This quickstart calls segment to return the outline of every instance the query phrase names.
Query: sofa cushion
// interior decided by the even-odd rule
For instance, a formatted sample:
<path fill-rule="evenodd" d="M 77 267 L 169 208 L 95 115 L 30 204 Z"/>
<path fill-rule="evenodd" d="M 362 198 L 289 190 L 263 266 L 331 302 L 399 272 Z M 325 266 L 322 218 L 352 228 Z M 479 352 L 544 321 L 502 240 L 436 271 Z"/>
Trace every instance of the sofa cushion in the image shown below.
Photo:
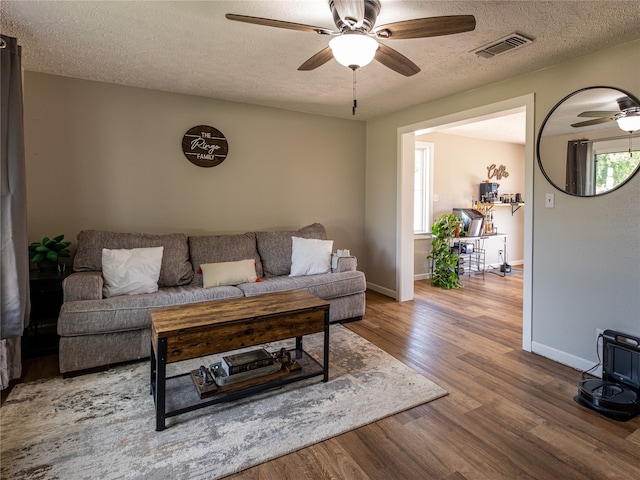
<path fill-rule="evenodd" d="M 157 292 L 146 294 L 120 296 L 96 300 L 67 302 L 62 305 L 58 320 L 58 335 L 66 336 L 91 335 L 150 328 L 151 324 L 149 309 L 229 298 L 239 298 L 244 295 L 237 287 L 225 286 L 209 289 L 190 286 L 160 288 Z"/>
<path fill-rule="evenodd" d="M 209 288 L 227 285 L 237 285 L 242 283 L 253 282 L 258 280 L 255 269 L 255 261 L 251 259 L 231 262 L 224 262 L 199 265 L 203 275 L 203 288 Z"/>
<path fill-rule="evenodd" d="M 160 274 L 163 252 L 163 247 L 150 247 L 148 248 L 122 249 L 103 249 L 102 262 L 102 269 L 104 280 L 103 293 L 105 297 L 148 293 L 152 293 L 158 290 L 158 279 Z"/>
<path fill-rule="evenodd" d="M 315 239 L 326 240 L 326 231 L 323 225 L 315 223 L 295 231 L 256 232 L 257 245 L 257 249 L 262 261 L 265 276 L 274 276 L 289 275 L 291 268 L 292 244 L 292 236 Z"/>
<path fill-rule="evenodd" d="M 263 269 L 261 260 L 256 247 L 256 235 L 250 231 L 250 233 L 240 234 L 208 236 L 190 236 L 188 239 L 191 261 L 196 272 L 193 281 L 193 285 L 202 286 L 202 274 L 197 272 L 202 264 L 216 263 L 237 261 L 251 259 L 255 260 L 255 266 L 257 277 L 263 276 Z"/>
<path fill-rule="evenodd" d="M 74 271 L 102 271 L 102 249 L 127 249 L 153 247 L 164 247 L 162 263 L 158 285 L 162 287 L 167 287 L 183 285 L 190 283 L 193 277 L 193 268 L 189 260 L 189 248 L 186 235 L 179 234 L 156 235 L 133 233 L 124 233 L 90 230 L 80 231 L 77 237 L 77 250 L 74 260 Z"/>
<path fill-rule="evenodd" d="M 366 290 L 366 283 L 364 273 L 359 271 L 351 271 L 340 273 L 332 273 L 295 277 L 282 276 L 280 277 L 267 277 L 258 283 L 247 283 L 236 286 L 242 290 L 247 297 L 270 293 L 300 289 L 304 290 L 325 300 L 361 293 Z"/>

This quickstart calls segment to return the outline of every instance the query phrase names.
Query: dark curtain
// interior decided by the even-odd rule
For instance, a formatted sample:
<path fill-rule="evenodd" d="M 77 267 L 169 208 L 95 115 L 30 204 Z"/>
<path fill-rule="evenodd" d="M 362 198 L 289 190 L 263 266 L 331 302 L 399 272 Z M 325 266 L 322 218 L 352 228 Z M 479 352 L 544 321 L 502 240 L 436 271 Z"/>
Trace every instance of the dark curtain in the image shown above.
<path fill-rule="evenodd" d="M 1 248 L 0 281 L 1 305 L 0 330 L 0 383 L 2 388 L 6 388 L 11 380 L 20 377 L 22 368 L 21 361 L 21 336 L 28 321 L 30 305 L 29 300 L 29 268 L 26 217 L 26 183 L 24 149 L 21 56 L 21 49 L 16 39 L 2 35 L 0 42 L 0 52 L 1 60 L 0 71 L 1 89 L 0 143 L 1 163 L 0 177 L 1 185 L 1 225 L 0 236 Z"/>
<path fill-rule="evenodd" d="M 587 195 L 590 189 L 587 183 L 587 175 L 588 169 L 587 160 L 588 145 L 586 140 L 572 140 L 568 142 L 566 168 L 566 175 L 565 192 L 576 195 Z"/>

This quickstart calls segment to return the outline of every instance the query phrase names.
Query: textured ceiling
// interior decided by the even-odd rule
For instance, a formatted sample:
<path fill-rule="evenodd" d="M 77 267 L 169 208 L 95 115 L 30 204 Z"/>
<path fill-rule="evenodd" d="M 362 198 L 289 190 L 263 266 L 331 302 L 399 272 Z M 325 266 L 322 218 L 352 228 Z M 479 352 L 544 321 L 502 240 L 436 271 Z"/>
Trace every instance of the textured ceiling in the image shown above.
<path fill-rule="evenodd" d="M 328 44 L 328 36 L 240 23 L 224 19 L 225 12 L 263 17 L 334 28 L 327 0 L 294 1 L 23 1 L 1 0 L 1 33 L 18 38 L 23 48 L 23 67 L 28 70 L 72 77 L 257 104 L 346 118 L 368 119 L 546 67 L 581 55 L 640 38 L 640 1 L 407 1 L 381 0 L 382 7 L 377 24 L 430 16 L 468 14 L 475 15 L 477 26 L 474 31 L 450 36 L 384 42 L 415 62 L 423 70 L 412 77 L 405 77 L 375 62 L 357 71 L 358 109 L 354 118 L 351 114 L 353 73 L 333 60 L 313 71 L 299 73 L 298 66 Z M 533 43 L 491 59 L 478 58 L 472 51 L 513 32 L 518 32 L 534 39 Z"/>

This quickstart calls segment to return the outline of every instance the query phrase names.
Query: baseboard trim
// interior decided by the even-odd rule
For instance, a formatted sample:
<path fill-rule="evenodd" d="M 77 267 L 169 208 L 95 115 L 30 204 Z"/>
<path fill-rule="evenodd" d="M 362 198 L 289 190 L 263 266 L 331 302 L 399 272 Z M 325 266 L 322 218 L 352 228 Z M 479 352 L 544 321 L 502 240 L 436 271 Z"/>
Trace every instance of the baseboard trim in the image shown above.
<path fill-rule="evenodd" d="M 565 352 L 537 342 L 532 342 L 532 352 L 557 362 L 568 366 L 580 371 L 586 371 L 594 367 L 594 362 Z M 597 377 L 601 377 L 602 373 L 602 368 L 600 366 L 589 373 Z M 580 379 L 576 376 L 576 382 Z"/>
<path fill-rule="evenodd" d="M 397 300 L 397 292 L 382 286 L 369 282 L 367 282 L 367 289 L 381 294 L 392 298 L 396 300 Z"/>
<path fill-rule="evenodd" d="M 493 264 L 490 264 L 486 265 L 485 270 L 494 269 L 499 269 L 502 265 L 502 263 L 497 263 Z M 523 260 L 517 260 L 515 261 L 508 261 L 507 263 L 512 266 L 516 266 L 525 264 Z"/>

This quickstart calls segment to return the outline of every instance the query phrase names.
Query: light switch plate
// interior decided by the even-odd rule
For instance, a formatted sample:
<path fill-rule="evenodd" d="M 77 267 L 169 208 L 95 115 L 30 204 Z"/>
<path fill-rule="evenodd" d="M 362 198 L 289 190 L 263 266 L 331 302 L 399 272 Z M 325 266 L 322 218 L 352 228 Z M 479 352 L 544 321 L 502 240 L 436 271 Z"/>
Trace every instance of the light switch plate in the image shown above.
<path fill-rule="evenodd" d="M 555 197 L 553 193 L 547 193 L 545 197 L 545 207 L 548 208 L 554 208 L 555 204 Z"/>

